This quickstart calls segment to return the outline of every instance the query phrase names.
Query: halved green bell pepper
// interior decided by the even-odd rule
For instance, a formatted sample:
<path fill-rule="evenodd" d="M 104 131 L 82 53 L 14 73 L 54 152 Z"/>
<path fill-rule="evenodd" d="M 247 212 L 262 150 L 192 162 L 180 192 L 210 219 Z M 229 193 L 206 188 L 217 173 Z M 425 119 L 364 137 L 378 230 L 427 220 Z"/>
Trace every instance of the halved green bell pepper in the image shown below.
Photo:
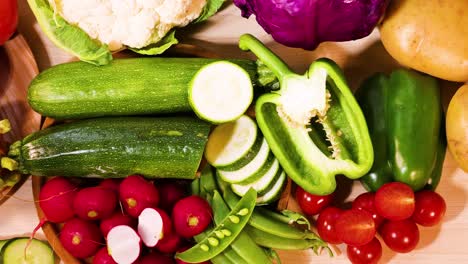
<path fill-rule="evenodd" d="M 287 65 L 253 36 L 247 34 L 240 37 L 239 45 L 242 50 L 251 50 L 278 78 L 280 89 L 261 95 L 257 100 L 255 106 L 257 122 L 272 151 L 290 178 L 308 192 L 319 195 L 325 195 L 333 192 L 336 187 L 335 175 L 342 174 L 352 179 L 356 179 L 364 175 L 371 168 L 373 160 L 373 149 L 365 120 L 361 110 L 346 82 L 340 68 L 332 61 L 328 59 L 320 59 L 312 63 L 305 75 L 299 75 L 291 71 Z"/>
<path fill-rule="evenodd" d="M 374 75 L 365 81 L 355 94 L 366 118 L 374 149 L 375 157 L 373 166 L 368 174 L 360 179 L 365 188 L 374 192 L 387 182 L 396 181 L 406 183 L 416 191 L 427 186 L 432 189 L 436 187 L 440 178 L 445 155 L 446 143 L 442 121 L 442 111 L 440 101 L 440 91 L 435 78 L 411 70 L 401 69 L 391 73 L 390 77 L 380 73 Z"/>

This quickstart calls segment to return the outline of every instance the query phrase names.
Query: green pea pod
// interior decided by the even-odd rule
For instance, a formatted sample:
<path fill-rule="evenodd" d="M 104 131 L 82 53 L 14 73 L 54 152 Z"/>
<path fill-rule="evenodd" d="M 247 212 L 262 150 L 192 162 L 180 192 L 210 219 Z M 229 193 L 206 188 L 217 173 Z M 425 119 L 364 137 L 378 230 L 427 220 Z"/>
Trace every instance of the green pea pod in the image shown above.
<path fill-rule="evenodd" d="M 272 151 L 290 178 L 308 192 L 319 195 L 324 195 L 332 193 L 336 187 L 335 175 L 342 174 L 351 179 L 359 178 L 368 172 L 372 165 L 373 159 L 373 152 L 372 145 L 365 120 L 361 110 L 347 84 L 340 68 L 332 61 L 328 59 L 320 59 L 312 63 L 305 75 L 299 75 L 291 71 L 283 61 L 251 35 L 246 34 L 240 37 L 239 46 L 242 50 L 250 50 L 273 72 L 278 79 L 281 88 L 259 96 L 255 104 L 256 118 L 259 126 Z"/>
<path fill-rule="evenodd" d="M 103 65 L 107 64 L 112 60 L 112 56 L 107 46 L 96 41 L 90 38 L 88 34 L 78 27 L 70 24 L 59 15 L 55 13 L 47 0 L 28 0 L 28 3 L 36 18 L 41 28 L 51 41 L 55 43 L 59 47 L 79 58 L 81 60 L 97 65 Z"/>
<path fill-rule="evenodd" d="M 442 112 L 440 102 L 440 91 L 435 78 L 421 74 L 413 70 L 402 69 L 392 72 L 389 78 L 382 74 L 377 74 L 365 81 L 356 94 L 367 121 L 374 148 L 375 158 L 374 163 L 369 173 L 360 180 L 364 186 L 371 191 L 375 191 L 387 182 L 398 181 L 409 185 L 413 190 L 417 191 L 423 188 L 428 184 L 435 188 L 440 178 L 442 166 L 445 154 L 445 145 L 443 140 Z"/>
<path fill-rule="evenodd" d="M 312 248 L 316 254 L 320 248 L 327 248 L 327 243 L 320 240 L 310 239 L 289 239 L 277 236 L 252 227 L 250 226 L 246 226 L 246 230 L 250 237 L 259 245 L 266 247 L 283 250 L 303 250 L 307 249 Z"/>
<path fill-rule="evenodd" d="M 244 261 L 248 263 L 271 263 L 269 258 L 262 249 L 258 246 L 254 242 L 245 231 L 242 231 L 236 239 L 232 243 L 230 248 L 227 248 L 224 252 L 228 251 L 228 252 L 224 254 L 231 255 L 229 251 L 235 251 L 242 259 L 238 262 Z M 214 213 L 214 220 L 216 224 L 221 224 L 223 218 L 229 214 L 230 210 L 228 206 L 218 192 L 214 191 L 212 206 Z"/>
<path fill-rule="evenodd" d="M 230 212 L 206 237 L 191 248 L 183 252 L 177 254 L 174 256 L 186 262 L 193 263 L 204 262 L 218 255 L 231 245 L 233 241 L 237 238 L 242 231 L 249 220 L 255 206 L 257 195 L 254 189 L 251 188 Z M 223 236 L 218 235 L 223 233 Z"/>

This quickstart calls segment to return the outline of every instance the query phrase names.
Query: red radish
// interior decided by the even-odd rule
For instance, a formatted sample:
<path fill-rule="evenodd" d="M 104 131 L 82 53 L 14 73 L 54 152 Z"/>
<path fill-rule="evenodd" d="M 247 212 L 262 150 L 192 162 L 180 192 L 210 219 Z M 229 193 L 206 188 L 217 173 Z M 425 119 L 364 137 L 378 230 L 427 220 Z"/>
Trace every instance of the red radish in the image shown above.
<path fill-rule="evenodd" d="M 137 233 L 131 227 L 124 225 L 120 225 L 115 227 L 110 230 L 107 236 L 107 245 L 109 253 L 112 257 L 115 262 L 122 264 L 128 264 L 132 263 L 137 260 L 140 254 L 141 248 L 141 240 Z"/>
<path fill-rule="evenodd" d="M 129 176 L 121 182 L 119 190 L 119 197 L 123 207 L 126 212 L 131 216 L 137 218 L 140 214 L 145 208 L 152 208 L 157 207 L 159 200 L 159 195 L 158 191 L 154 185 L 150 182 L 146 180 L 142 177 L 138 175 Z"/>
<path fill-rule="evenodd" d="M 93 260 L 92 264 L 117 264 L 110 255 L 108 251 L 107 247 L 102 247 L 95 255 L 93 258 Z"/>
<path fill-rule="evenodd" d="M 176 202 L 187 196 L 186 191 L 182 185 L 172 182 L 167 182 L 158 183 L 157 188 L 159 192 L 160 199 L 159 203 L 159 207 L 166 211 L 166 212 L 170 213 Z"/>
<path fill-rule="evenodd" d="M 114 227 L 120 225 L 125 225 L 129 226 L 135 229 L 137 225 L 136 220 L 128 215 L 124 215 L 121 211 L 117 211 L 109 217 L 105 219 L 103 219 L 100 223 L 100 228 L 102 233 L 104 237 L 107 237 L 108 232 Z"/>
<path fill-rule="evenodd" d="M 73 203 L 73 207 L 77 215 L 81 218 L 85 220 L 97 220 L 106 218 L 110 216 L 114 211 L 117 206 L 118 202 L 116 193 L 114 191 L 107 188 L 97 187 L 88 187 L 80 190 L 76 195 Z"/>
<path fill-rule="evenodd" d="M 160 240 L 171 233 L 172 227 L 171 219 L 169 217 L 165 212 L 160 209 L 146 208 L 141 213 L 138 219 L 138 232 L 144 244 L 149 247 L 153 247 L 157 245 Z"/>
<path fill-rule="evenodd" d="M 175 264 L 175 262 L 173 258 L 169 256 L 162 254 L 158 252 L 152 252 L 142 257 L 134 263 L 137 264 Z"/>
<path fill-rule="evenodd" d="M 179 250 L 182 243 L 183 242 L 181 237 L 176 233 L 175 232 L 171 232 L 162 239 L 156 244 L 156 249 L 161 252 L 164 253 L 171 254 L 169 253 L 174 253 L 178 250 Z"/>
<path fill-rule="evenodd" d="M 60 233 L 60 240 L 66 250 L 73 256 L 77 258 L 86 258 L 94 255 L 101 246 L 102 239 L 100 231 L 97 225 L 92 222 L 80 219 L 81 218 L 74 218 L 65 222 L 65 223 Z"/>
<path fill-rule="evenodd" d="M 188 238 L 192 237 L 204 231 L 208 226 L 211 222 L 212 218 L 212 210 L 210 206 L 207 201 L 200 197 L 193 195 L 182 199 L 175 204 L 172 214 L 172 218 L 176 232 L 183 237 Z"/>
<path fill-rule="evenodd" d="M 60 223 L 70 219 L 74 217 L 75 213 L 73 210 L 73 201 L 75 196 L 77 192 L 77 187 L 67 179 L 63 177 L 55 177 L 44 184 L 41 189 L 39 196 L 39 205 L 46 217 L 48 221 L 55 223 Z"/>
<path fill-rule="evenodd" d="M 119 179 L 112 178 L 108 178 L 101 181 L 98 186 L 105 188 L 108 188 L 114 190 L 117 194 L 119 191 L 119 189 L 121 180 Z"/>

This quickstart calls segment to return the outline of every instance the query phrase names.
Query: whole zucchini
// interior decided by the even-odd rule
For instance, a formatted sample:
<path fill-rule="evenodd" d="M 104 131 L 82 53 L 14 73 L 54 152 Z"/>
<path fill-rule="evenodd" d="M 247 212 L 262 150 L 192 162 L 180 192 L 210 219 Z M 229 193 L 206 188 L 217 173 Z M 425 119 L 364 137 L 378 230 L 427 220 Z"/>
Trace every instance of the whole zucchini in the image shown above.
<path fill-rule="evenodd" d="M 61 64 L 50 68 L 39 74 L 30 85 L 28 93 L 28 101 L 32 108 L 40 114 L 58 119 L 70 119 L 109 116 L 138 115 L 185 112 L 191 112 L 188 90 L 191 80 L 202 67 L 220 59 L 194 58 L 133 58 L 116 60 L 107 65 L 101 66 L 96 66 L 83 62 L 76 62 Z M 256 65 L 254 61 L 246 60 L 229 60 L 245 69 L 250 76 L 251 80 L 256 80 Z"/>
<path fill-rule="evenodd" d="M 139 174 L 149 178 L 173 178 L 190 179 L 194 178 L 201 160 L 209 131 L 210 125 L 198 119 L 190 117 L 108 117 L 104 118 L 89 119 L 58 125 L 30 134 L 23 139 L 12 144 L 8 155 L 18 162 L 20 172 L 39 176 L 49 176 L 58 175 L 80 177 L 118 178 L 134 174 Z"/>

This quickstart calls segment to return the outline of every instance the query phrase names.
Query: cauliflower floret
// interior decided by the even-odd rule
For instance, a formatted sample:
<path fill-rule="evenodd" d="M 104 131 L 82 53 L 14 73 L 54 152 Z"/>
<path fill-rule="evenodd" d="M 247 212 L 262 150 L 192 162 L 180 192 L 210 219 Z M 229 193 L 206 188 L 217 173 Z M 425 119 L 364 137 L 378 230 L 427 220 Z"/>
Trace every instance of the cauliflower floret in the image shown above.
<path fill-rule="evenodd" d="M 61 15 L 66 21 L 79 27 L 85 31 L 90 37 L 108 45 L 110 50 L 117 50 L 125 46 L 136 48 L 141 48 L 153 43 L 157 42 L 165 36 L 172 28 L 185 26 L 197 18 L 198 18 L 206 4 L 207 0 L 48 0 L 51 5 L 57 13 Z"/>

